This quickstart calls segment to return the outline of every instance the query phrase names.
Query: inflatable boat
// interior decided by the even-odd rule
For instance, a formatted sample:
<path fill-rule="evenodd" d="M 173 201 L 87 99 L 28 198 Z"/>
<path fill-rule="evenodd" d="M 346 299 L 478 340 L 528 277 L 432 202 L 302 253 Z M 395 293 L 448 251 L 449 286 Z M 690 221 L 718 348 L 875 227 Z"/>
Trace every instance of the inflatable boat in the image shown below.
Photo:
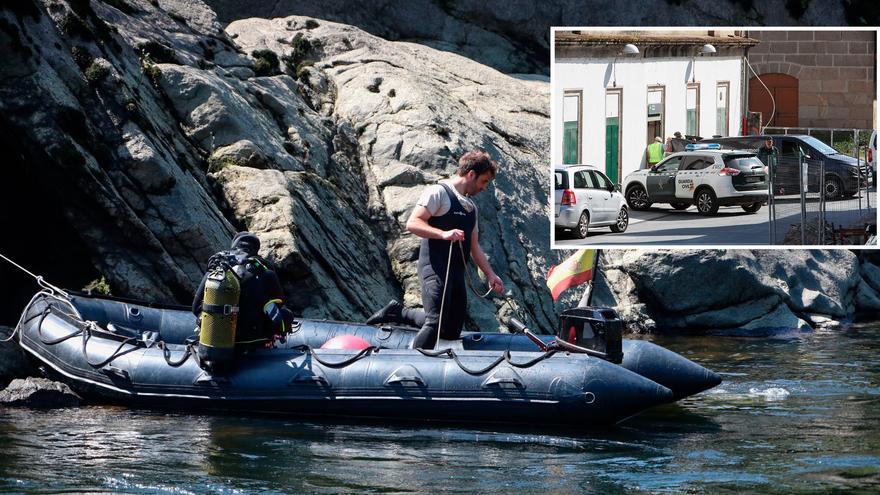
<path fill-rule="evenodd" d="M 553 336 L 539 336 L 540 345 L 523 335 L 496 333 L 467 333 L 458 341 L 442 341 L 437 351 L 408 349 L 415 332 L 410 328 L 300 319 L 283 342 L 239 355 L 233 368 L 222 374 L 205 372 L 193 347 L 196 319 L 189 308 L 47 290 L 36 294 L 24 311 L 17 328 L 20 346 L 41 363 L 50 376 L 66 383 L 85 398 L 137 407 L 278 413 L 299 416 L 381 418 L 427 421 L 526 423 L 532 425 L 565 425 L 584 429 L 614 424 L 647 409 L 709 388 L 721 382 L 718 375 L 670 351 L 644 341 L 623 341 L 620 364 L 598 357 L 602 352 L 578 353 L 555 345 Z M 372 345 L 356 350 L 319 348 L 322 344 L 339 335 L 358 335 Z"/>

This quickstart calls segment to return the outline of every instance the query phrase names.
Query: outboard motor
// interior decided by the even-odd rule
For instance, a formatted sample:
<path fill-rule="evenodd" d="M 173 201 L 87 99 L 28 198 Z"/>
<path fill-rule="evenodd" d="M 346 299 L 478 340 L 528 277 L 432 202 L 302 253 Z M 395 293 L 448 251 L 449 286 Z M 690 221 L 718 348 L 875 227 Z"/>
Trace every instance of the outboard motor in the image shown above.
<path fill-rule="evenodd" d="M 564 310 L 560 318 L 560 325 L 556 337 L 572 344 L 605 354 L 605 359 L 611 362 L 619 364 L 623 361 L 622 340 L 622 334 L 623 324 L 615 310 L 609 308 L 580 307 Z"/>

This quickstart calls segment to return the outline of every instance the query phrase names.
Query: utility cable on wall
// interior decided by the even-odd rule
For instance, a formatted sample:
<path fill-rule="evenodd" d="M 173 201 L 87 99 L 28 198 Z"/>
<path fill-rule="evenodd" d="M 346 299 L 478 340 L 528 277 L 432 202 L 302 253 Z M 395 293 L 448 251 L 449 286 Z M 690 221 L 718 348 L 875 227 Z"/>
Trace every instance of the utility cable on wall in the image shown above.
<path fill-rule="evenodd" d="M 763 82 L 754 70 L 749 62 L 748 57 L 745 57 L 745 60 L 750 70 L 768 93 L 771 99 L 772 105 L 772 109 L 770 117 L 767 121 L 768 124 L 771 122 L 775 115 L 776 104 L 775 103 L 775 99 L 772 93 L 769 89 Z M 760 130 L 760 134 L 764 134 L 766 129 L 768 125 L 764 125 Z"/>

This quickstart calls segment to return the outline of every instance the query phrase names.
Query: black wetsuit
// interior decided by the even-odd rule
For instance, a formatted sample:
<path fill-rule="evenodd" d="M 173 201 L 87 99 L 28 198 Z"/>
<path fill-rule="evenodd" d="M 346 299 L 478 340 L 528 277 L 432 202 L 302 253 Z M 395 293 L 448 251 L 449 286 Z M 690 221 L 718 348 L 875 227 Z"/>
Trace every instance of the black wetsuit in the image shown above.
<path fill-rule="evenodd" d="M 236 256 L 238 263 L 234 267 L 235 272 L 240 276 L 239 312 L 236 325 L 235 342 L 237 349 L 244 349 L 261 346 L 270 341 L 279 330 L 266 315 L 264 311 L 264 305 L 271 300 L 284 300 L 283 290 L 278 277 L 265 260 L 255 256 L 250 256 L 241 251 L 232 251 Z M 202 279 L 200 284 L 194 295 L 192 312 L 200 318 L 207 274 Z"/>
<path fill-rule="evenodd" d="M 438 327 L 440 323 L 441 300 L 443 305 L 442 328 L 439 335 L 444 339 L 456 339 L 460 336 L 467 309 L 467 296 L 465 280 L 465 264 L 470 258 L 470 250 L 472 234 L 476 223 L 476 210 L 470 211 L 465 210 L 451 186 L 441 183 L 450 199 L 450 209 L 446 214 L 429 218 L 427 224 L 444 231 L 458 229 L 464 231 L 465 239 L 461 248 L 450 241 L 435 239 L 422 239 L 420 249 L 418 265 L 418 273 L 421 284 L 421 292 L 426 321 L 412 343 L 414 348 L 432 349 L 436 343 Z M 446 275 L 450 244 L 452 244 L 452 254 L 445 300 L 443 301 L 444 280 Z"/>

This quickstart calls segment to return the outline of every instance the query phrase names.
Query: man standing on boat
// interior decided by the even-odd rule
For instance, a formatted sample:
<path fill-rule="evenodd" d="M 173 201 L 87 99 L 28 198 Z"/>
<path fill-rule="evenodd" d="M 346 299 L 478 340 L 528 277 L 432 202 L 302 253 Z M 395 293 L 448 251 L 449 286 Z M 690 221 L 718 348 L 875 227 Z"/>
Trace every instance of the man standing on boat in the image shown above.
<path fill-rule="evenodd" d="M 409 218 L 406 225 L 408 231 L 422 238 L 418 264 L 418 272 L 425 315 L 423 324 L 413 343 L 413 348 L 432 349 L 437 341 L 438 328 L 442 325 L 439 335 L 445 339 L 457 339 L 460 335 L 467 308 L 467 296 L 465 278 L 466 264 L 471 257 L 485 275 L 491 289 L 500 294 L 505 289 L 502 280 L 496 275 L 479 243 L 478 234 L 477 208 L 470 197 L 482 192 L 495 177 L 499 166 L 486 152 L 474 150 L 464 154 L 459 160 L 459 167 L 455 176 L 430 186 L 423 192 Z"/>

